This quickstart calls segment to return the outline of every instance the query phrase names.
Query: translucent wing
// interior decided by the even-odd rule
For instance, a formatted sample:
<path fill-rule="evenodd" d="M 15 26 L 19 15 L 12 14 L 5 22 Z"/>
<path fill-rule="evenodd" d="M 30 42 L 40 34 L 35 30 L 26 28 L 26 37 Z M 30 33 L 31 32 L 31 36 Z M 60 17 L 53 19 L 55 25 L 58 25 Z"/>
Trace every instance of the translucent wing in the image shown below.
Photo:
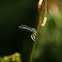
<path fill-rule="evenodd" d="M 34 42 L 35 40 L 35 34 L 31 34 L 31 37 Z"/>

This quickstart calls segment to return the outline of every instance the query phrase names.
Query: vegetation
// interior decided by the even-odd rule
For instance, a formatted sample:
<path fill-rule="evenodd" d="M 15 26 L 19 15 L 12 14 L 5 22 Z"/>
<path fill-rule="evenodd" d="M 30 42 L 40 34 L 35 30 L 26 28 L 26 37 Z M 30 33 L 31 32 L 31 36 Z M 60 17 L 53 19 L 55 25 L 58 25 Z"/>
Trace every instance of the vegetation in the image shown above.
<path fill-rule="evenodd" d="M 14 54 L 7 56 L 2 57 L 2 59 L 0 56 L 0 62 L 22 62 L 21 59 L 21 55 L 18 53 L 14 53 Z"/>
<path fill-rule="evenodd" d="M 47 0 L 42 0 L 44 1 L 40 7 L 38 5 L 38 0 L 13 0 L 15 1 L 11 0 L 9 1 L 7 0 L 3 0 L 2 2 L 1 0 L 0 9 L 0 62 L 62 62 L 62 14 L 61 16 L 62 12 L 62 6 L 60 2 L 62 2 L 61 0 L 57 1 L 59 0 L 55 1 L 57 0 L 48 0 L 48 1 L 48 5 L 46 6 L 45 5 L 45 1 L 47 1 Z M 18 25 L 19 26 L 22 25 L 26 25 L 30 27 L 32 27 L 36 29 L 37 27 L 37 31 L 35 41 L 32 40 L 30 36 L 31 36 L 32 32 L 28 32 L 20 29 L 18 29 Z M 47 19 L 46 23 L 43 26 L 42 24 L 44 20 L 44 17 L 48 18 Z M 48 8 L 48 12 L 47 9 L 47 8 L 44 7 L 49 7 Z M 59 4 L 56 3 L 58 2 Z M 14 53 L 17 52 L 19 53 Z"/>

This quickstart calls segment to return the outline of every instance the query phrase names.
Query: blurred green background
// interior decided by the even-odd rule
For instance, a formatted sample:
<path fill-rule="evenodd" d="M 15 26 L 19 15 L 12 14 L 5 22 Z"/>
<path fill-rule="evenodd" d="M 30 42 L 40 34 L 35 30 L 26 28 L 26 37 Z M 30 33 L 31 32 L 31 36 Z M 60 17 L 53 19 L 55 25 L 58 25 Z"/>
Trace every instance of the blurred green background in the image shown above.
<path fill-rule="evenodd" d="M 37 5 L 38 1 L 34 0 L 35 1 L 31 0 L 0 0 L 0 56 L 3 56 L 12 54 L 16 52 L 17 52 L 21 53 L 23 62 L 27 62 L 26 61 L 28 62 L 28 58 L 31 56 L 29 54 L 31 53 L 31 49 L 32 49 L 33 42 L 30 37 L 31 33 L 23 30 L 19 30 L 18 27 L 19 26 L 23 24 L 23 25 L 27 25 L 31 27 L 35 27 L 36 28 L 37 27 L 38 17 Z"/>
<path fill-rule="evenodd" d="M 37 9 L 37 3 L 38 3 L 38 0 L 0 0 L 0 56 L 10 55 L 13 54 L 13 53 L 18 52 L 21 53 L 22 60 L 23 62 L 29 62 L 30 59 L 30 55 L 31 55 L 32 47 L 33 47 L 33 44 L 34 42 L 32 41 L 32 39 L 30 38 L 31 33 L 23 30 L 18 29 L 18 26 L 19 26 L 23 24 L 23 25 L 26 25 L 31 27 L 37 28 L 37 25 L 38 25 L 38 19 L 39 17 L 38 17 L 38 9 Z M 45 28 L 43 28 L 41 27 L 41 29 L 39 29 L 40 31 L 39 34 L 42 34 L 42 35 L 39 35 L 40 38 L 39 39 L 41 38 L 42 41 L 45 41 L 46 45 L 45 44 L 41 42 L 40 44 L 38 43 L 38 45 L 43 45 L 39 47 L 35 47 L 38 48 L 38 50 L 37 51 L 40 50 L 42 52 L 42 51 L 45 51 L 43 52 L 43 55 L 40 56 L 40 58 L 35 57 L 38 59 L 37 62 L 41 62 L 41 61 L 45 62 L 44 60 L 48 61 L 49 58 L 46 59 L 46 57 L 49 57 L 52 58 L 53 57 L 54 59 L 50 59 L 54 61 L 54 59 L 56 60 L 58 57 L 60 57 L 58 60 L 58 62 L 59 62 L 59 60 L 61 61 L 62 58 L 61 57 L 62 57 L 61 54 L 62 54 L 61 49 L 62 49 L 62 46 L 59 47 L 56 45 L 56 42 L 54 43 L 52 42 L 54 39 L 51 40 L 51 37 L 53 38 L 55 38 L 53 37 L 55 35 L 56 36 L 57 31 L 55 33 L 52 34 L 51 32 L 52 32 L 52 29 L 54 31 L 53 29 L 57 29 L 58 31 L 60 31 L 61 34 L 61 36 L 59 35 L 59 32 L 55 40 L 55 42 L 57 39 L 61 39 L 62 42 L 62 40 L 61 37 L 62 37 L 62 33 L 61 33 L 62 32 L 62 28 L 61 28 L 62 27 L 62 23 L 61 23 L 62 17 L 55 18 L 54 16 L 48 15 L 49 18 L 48 18 L 49 21 L 47 22 L 47 24 Z M 56 53 L 56 51 L 59 51 L 60 55 L 58 53 L 57 58 L 54 58 L 54 56 L 56 57 L 56 55 L 58 52 Z M 55 49 L 54 47 L 57 47 L 59 49 L 54 51 L 53 48 Z M 60 5 L 60 14 L 62 11 L 61 11 L 62 10 Z M 46 30 L 49 31 L 46 33 L 46 32 L 44 32 L 43 30 Z M 50 54 L 52 55 L 53 54 L 54 56 L 50 57 Z M 46 39 L 45 40 L 43 36 L 45 36 Z M 42 60 L 40 60 L 42 56 L 43 57 Z M 59 35 L 60 38 L 57 38 L 58 36 Z M 52 49 L 50 50 L 50 48 L 52 47 Z M 51 42 L 48 42 L 49 41 L 51 40 Z M 45 48 L 43 46 L 46 46 Z M 62 45 L 61 43 L 59 43 L 60 44 Z M 61 3 L 62 1 L 60 1 Z M 57 21 L 59 21 L 58 23 Z M 38 40 L 40 42 L 40 40 Z M 50 46 L 52 44 L 52 46 Z M 56 46 L 54 46 L 55 44 Z M 58 44 L 58 41 L 57 41 Z M 49 53 L 49 56 L 48 53 Z M 48 34 L 48 33 L 50 33 Z M 50 37 L 50 36 L 52 36 Z M 41 48 L 39 49 L 39 48 Z M 52 52 L 53 51 L 53 53 Z M 55 24 L 56 23 L 56 24 Z M 47 29 L 48 29 L 48 30 Z M 41 38 L 42 37 L 42 38 Z M 50 38 L 50 39 L 49 39 Z M 47 43 L 46 42 L 47 42 Z M 46 45 L 47 45 L 47 46 Z M 51 50 L 52 50 L 52 51 Z M 50 52 L 50 53 L 49 53 Z M 61 53 L 60 52 L 61 52 Z M 42 54 L 42 53 L 41 53 Z M 52 53 L 52 54 L 51 53 Z M 56 54 L 55 53 L 56 53 Z M 55 54 L 55 55 L 54 55 Z M 61 58 L 61 59 L 60 59 Z"/>
<path fill-rule="evenodd" d="M 56 6 L 52 5 L 54 6 L 49 9 L 48 10 L 48 14 L 47 21 L 44 27 L 40 26 L 38 32 L 38 34 L 36 38 L 37 44 L 35 41 L 34 44 L 35 48 L 33 50 L 32 57 L 31 55 L 32 60 L 31 58 L 32 61 L 30 62 L 62 62 L 62 5 L 60 4 L 62 1 L 58 0 L 60 1 L 56 0 L 57 2 L 59 2 L 59 6 Z M 55 0 L 53 0 L 54 2 Z M 52 0 L 51 0 L 51 1 L 52 1 Z"/>

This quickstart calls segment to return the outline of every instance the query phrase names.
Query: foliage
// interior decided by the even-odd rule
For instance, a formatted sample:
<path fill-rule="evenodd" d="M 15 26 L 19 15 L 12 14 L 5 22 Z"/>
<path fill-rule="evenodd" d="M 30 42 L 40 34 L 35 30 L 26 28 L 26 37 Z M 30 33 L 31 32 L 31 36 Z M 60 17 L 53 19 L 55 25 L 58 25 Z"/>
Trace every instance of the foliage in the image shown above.
<path fill-rule="evenodd" d="M 8 56 L 4 56 L 2 59 L 0 56 L 0 62 L 22 62 L 21 59 L 21 55 L 19 53 L 15 53 L 13 54 Z"/>

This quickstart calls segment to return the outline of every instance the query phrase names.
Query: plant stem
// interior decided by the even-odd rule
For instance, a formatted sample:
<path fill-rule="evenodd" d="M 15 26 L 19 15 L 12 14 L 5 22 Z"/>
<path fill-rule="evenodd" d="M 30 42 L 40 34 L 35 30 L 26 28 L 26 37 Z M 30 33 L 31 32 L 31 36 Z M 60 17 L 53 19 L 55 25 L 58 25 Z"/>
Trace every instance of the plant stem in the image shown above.
<path fill-rule="evenodd" d="M 37 31 L 38 33 L 39 26 L 41 25 L 42 21 L 42 17 L 44 12 L 45 6 L 45 1 L 44 3 L 43 1 L 42 10 L 39 17 L 39 22 L 37 27 Z M 36 44 L 36 38 L 35 40 L 35 41 L 33 45 L 32 51 L 30 59 L 30 62 L 33 62 L 33 57 L 34 51 Z M 37 37 L 37 35 L 36 33 L 36 37 Z"/>
<path fill-rule="evenodd" d="M 45 2 L 43 2 L 42 9 L 41 14 L 40 12 L 39 20 L 37 28 L 37 32 L 39 28 L 39 27 L 42 23 L 42 17 L 44 12 L 45 6 Z"/>

